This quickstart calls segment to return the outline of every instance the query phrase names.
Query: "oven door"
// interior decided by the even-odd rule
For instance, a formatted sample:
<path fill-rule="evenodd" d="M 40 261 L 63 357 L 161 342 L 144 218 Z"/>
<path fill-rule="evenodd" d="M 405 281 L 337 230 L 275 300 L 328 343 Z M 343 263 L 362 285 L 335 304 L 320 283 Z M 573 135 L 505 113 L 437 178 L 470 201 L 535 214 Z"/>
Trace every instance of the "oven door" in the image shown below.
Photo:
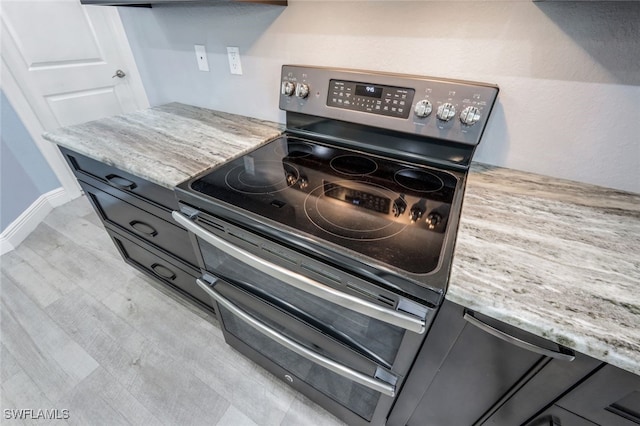
<path fill-rule="evenodd" d="M 294 386 L 298 380 L 368 421 L 372 419 L 380 397 L 394 397 L 398 377 L 367 357 L 353 350 L 334 336 L 339 333 L 330 325 L 324 324 L 285 301 L 265 293 L 254 286 L 243 283 L 231 283 L 218 279 L 211 280 L 206 278 L 198 279 L 198 285 L 208 293 L 216 303 L 226 340 L 234 346 L 235 338 L 287 372 L 282 378 Z"/>
<path fill-rule="evenodd" d="M 386 415 L 404 375 L 408 370 L 423 339 L 427 319 L 432 317 L 431 310 L 426 310 L 422 318 L 365 300 L 272 263 L 236 245 L 239 241 L 230 242 L 204 228 L 203 220 L 196 223 L 177 213 L 173 216 L 189 230 L 194 233 L 206 272 L 198 283 L 215 301 L 227 342 L 233 345 L 239 341 L 287 372 L 283 378 L 291 383 L 294 377 L 366 421 Z M 256 236 L 253 244 L 260 245 Z"/>

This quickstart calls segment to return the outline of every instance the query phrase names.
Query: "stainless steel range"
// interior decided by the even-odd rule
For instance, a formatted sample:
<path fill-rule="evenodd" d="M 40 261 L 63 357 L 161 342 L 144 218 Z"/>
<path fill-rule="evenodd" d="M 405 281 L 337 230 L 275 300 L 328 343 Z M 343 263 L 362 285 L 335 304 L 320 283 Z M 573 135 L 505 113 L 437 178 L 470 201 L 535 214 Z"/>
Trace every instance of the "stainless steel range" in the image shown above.
<path fill-rule="evenodd" d="M 287 112 L 287 130 L 283 135 L 249 153 L 180 185 L 177 190 L 181 210 L 172 216 L 191 232 L 203 275 L 197 283 L 213 298 L 226 341 L 243 353 L 350 424 L 384 424 L 446 290 L 466 174 L 474 149 L 480 140 L 499 89 L 494 85 L 423 77 L 301 66 L 283 66 L 279 107 Z"/>

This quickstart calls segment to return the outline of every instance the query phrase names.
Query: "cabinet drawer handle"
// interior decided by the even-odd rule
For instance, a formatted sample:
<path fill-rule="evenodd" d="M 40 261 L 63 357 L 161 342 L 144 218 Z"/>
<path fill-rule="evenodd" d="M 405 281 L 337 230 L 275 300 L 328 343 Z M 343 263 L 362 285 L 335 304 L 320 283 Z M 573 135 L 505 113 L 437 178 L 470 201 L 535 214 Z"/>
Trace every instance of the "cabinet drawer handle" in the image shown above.
<path fill-rule="evenodd" d="M 152 226 L 145 223 L 141 221 L 135 220 L 129 223 L 130 226 L 135 230 L 141 233 L 148 235 L 152 237 L 154 237 L 159 234 L 158 233 Z"/>
<path fill-rule="evenodd" d="M 537 419 L 532 422 L 527 424 L 527 426 L 562 426 L 560 422 L 556 417 L 552 415 L 548 415 L 548 416 L 541 417 Z"/>
<path fill-rule="evenodd" d="M 546 356 L 560 360 L 569 361 L 573 361 L 575 358 L 575 354 L 570 350 L 558 345 L 560 351 L 556 351 L 538 346 L 520 339 L 505 332 L 489 325 L 481 321 L 470 312 L 466 312 L 463 318 L 468 322 L 486 332 L 505 341 L 527 350 Z"/>
<path fill-rule="evenodd" d="M 111 175 L 106 176 L 107 181 L 113 185 L 121 189 L 126 190 L 133 190 L 138 186 L 133 182 L 114 174 L 109 174 Z"/>
<path fill-rule="evenodd" d="M 166 267 L 160 264 L 156 263 L 151 266 L 151 268 L 154 273 L 161 277 L 169 280 L 173 280 L 177 277 L 175 273 Z"/>

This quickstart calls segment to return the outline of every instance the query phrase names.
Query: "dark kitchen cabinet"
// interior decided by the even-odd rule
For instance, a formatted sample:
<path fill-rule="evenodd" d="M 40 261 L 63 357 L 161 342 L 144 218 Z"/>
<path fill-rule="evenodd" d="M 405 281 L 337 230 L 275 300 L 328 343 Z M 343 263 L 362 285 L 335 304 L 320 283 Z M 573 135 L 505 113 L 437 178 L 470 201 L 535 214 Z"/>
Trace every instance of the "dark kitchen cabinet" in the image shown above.
<path fill-rule="evenodd" d="M 439 312 L 393 409 L 388 421 L 388 425 L 462 425 L 489 424 L 514 426 L 530 419 L 573 384 L 597 367 L 600 363 L 588 357 L 578 356 L 574 361 L 572 352 L 549 341 L 465 308 L 446 300 Z M 521 390 L 530 391 L 529 399 L 510 405 Z M 547 376 L 539 383 L 535 380 L 537 375 L 543 373 Z M 558 371 L 564 372 L 558 376 L 554 375 Z"/>
<path fill-rule="evenodd" d="M 528 423 L 533 416 L 556 400 L 594 371 L 598 369 L 603 363 L 576 351 L 574 360 L 570 362 L 550 358 L 546 358 L 539 368 L 535 369 L 534 373 L 511 393 L 502 404 L 481 420 L 480 424 L 487 426 L 520 425 Z M 579 425 L 580 419 L 575 419 L 569 414 L 565 414 L 559 418 L 565 419 L 563 424 L 574 425 Z M 564 412 L 555 408 L 558 414 Z"/>
<path fill-rule="evenodd" d="M 640 377 L 610 365 L 604 365 L 556 401 L 554 405 L 535 416 L 535 419 L 527 423 L 527 426 L 540 426 L 544 425 L 563 426 L 635 426 L 640 425 Z"/>
<path fill-rule="evenodd" d="M 172 190 L 153 183 L 112 166 L 60 147 L 60 149 L 110 236 L 126 262 L 160 282 L 197 305 L 209 311 L 213 310 L 211 299 L 196 285 L 195 280 L 199 275 L 198 262 L 188 232 L 173 221 L 170 213 L 178 208 L 177 201 Z"/>
<path fill-rule="evenodd" d="M 621 426 L 640 425 L 640 377 L 631 373 L 612 366 L 601 363 L 578 353 L 576 359 L 568 368 L 561 368 L 559 364 L 551 363 L 537 374 L 490 418 L 484 425 L 514 425 L 525 424 L 529 426 L 549 425 L 560 426 L 580 426 L 584 425 Z M 533 416 L 533 420 L 529 420 L 531 409 L 544 404 L 548 405 L 555 404 Z"/>
<path fill-rule="evenodd" d="M 610 365 L 605 365 L 574 389 L 554 404 L 599 425 L 614 426 L 633 426 L 640 425 L 640 377 L 631 373 Z"/>

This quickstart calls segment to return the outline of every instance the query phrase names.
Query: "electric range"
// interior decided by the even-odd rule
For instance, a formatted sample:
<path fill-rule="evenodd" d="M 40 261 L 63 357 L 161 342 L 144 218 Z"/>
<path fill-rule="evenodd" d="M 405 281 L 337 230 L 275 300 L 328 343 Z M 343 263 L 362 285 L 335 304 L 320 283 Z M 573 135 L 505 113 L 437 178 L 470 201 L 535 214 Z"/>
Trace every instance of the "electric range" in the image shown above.
<path fill-rule="evenodd" d="M 499 90 L 495 85 L 455 80 L 328 68 L 285 65 L 282 69 L 279 104 L 286 113 L 287 128 L 284 134 L 238 158 L 207 171 L 175 188 L 181 208 L 172 216 L 190 232 L 203 274 L 197 283 L 212 297 L 228 343 L 351 424 L 383 424 L 446 291 L 466 176 L 473 153 L 482 136 Z"/>

